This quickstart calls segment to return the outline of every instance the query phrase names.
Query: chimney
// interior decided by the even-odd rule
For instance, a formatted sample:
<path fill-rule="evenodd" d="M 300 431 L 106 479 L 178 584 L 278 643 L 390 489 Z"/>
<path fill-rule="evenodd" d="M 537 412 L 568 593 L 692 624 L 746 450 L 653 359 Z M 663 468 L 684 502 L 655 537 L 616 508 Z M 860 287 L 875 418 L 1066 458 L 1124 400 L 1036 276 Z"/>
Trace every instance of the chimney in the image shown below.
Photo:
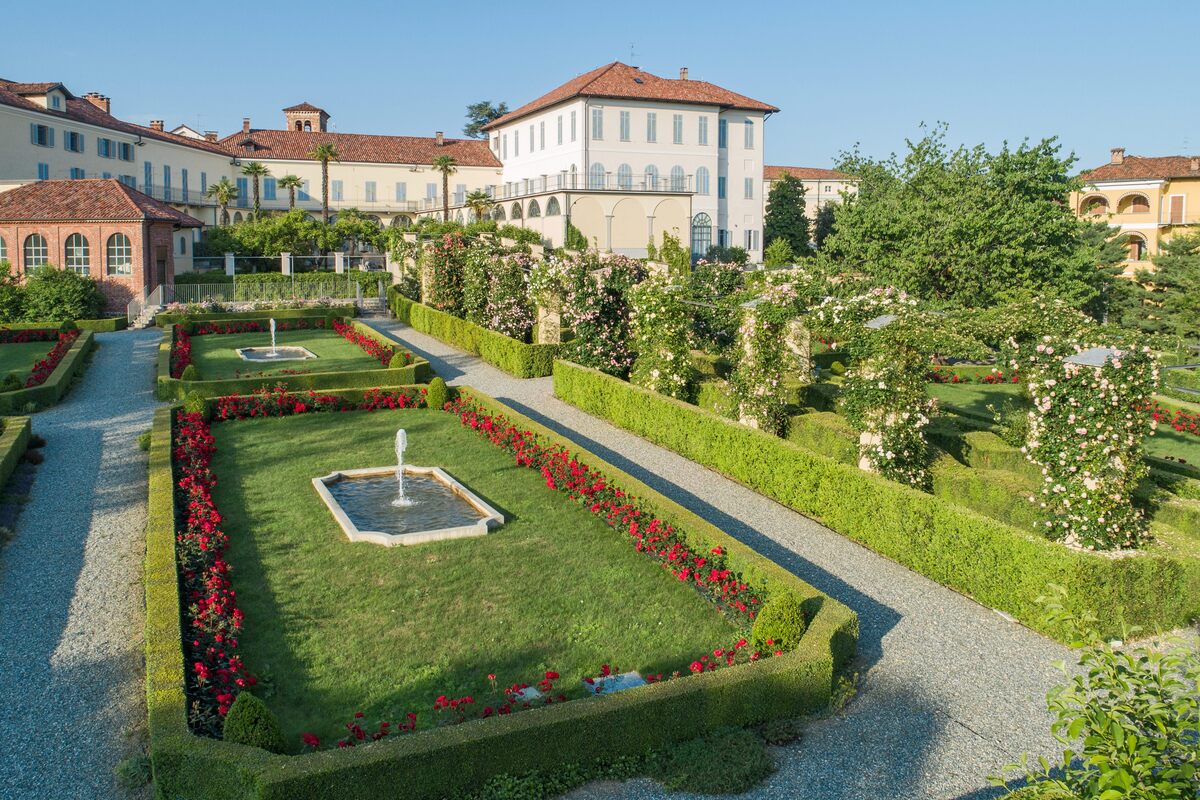
<path fill-rule="evenodd" d="M 164 130 L 164 124 L 163 120 L 151 120 L 149 125 L 150 129 L 160 132 Z"/>
<path fill-rule="evenodd" d="M 110 113 L 110 98 L 95 92 L 84 94 L 84 98 L 94 106 L 105 113 Z"/>
<path fill-rule="evenodd" d="M 679 80 L 685 81 L 689 79 L 689 72 L 687 67 L 681 67 L 679 73 Z"/>
<path fill-rule="evenodd" d="M 1111 149 L 1111 156 L 1110 163 L 1116 165 L 1123 164 L 1125 157 L 1125 148 L 1121 147 Z"/>
<path fill-rule="evenodd" d="M 1189 168 L 1192 173 L 1200 172 L 1200 157 L 1192 157 L 1190 160 L 1190 166 Z"/>
<path fill-rule="evenodd" d="M 251 132 L 250 117 L 243 117 L 242 132 L 247 134 Z"/>
<path fill-rule="evenodd" d="M 436 131 L 435 134 L 435 144 L 439 147 L 443 146 L 444 142 L 444 136 L 442 131 Z"/>
<path fill-rule="evenodd" d="M 218 141 L 218 133 L 215 131 L 204 131 L 204 139 L 209 142 L 213 142 L 214 143 Z"/>

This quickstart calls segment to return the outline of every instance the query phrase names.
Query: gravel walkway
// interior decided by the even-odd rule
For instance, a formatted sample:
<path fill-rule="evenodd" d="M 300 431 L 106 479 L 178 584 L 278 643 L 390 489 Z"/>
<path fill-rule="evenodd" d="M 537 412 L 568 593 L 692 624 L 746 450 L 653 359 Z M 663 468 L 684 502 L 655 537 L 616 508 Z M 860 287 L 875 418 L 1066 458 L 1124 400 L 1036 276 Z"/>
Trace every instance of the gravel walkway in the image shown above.
<path fill-rule="evenodd" d="M 0 796 L 8 800 L 54 797 L 78 799 L 120 797 L 111 771 L 117 762 L 138 748 L 137 731 L 144 725 L 141 568 L 146 508 L 146 459 L 136 444 L 136 436 L 150 427 L 155 403 L 151 390 L 158 331 L 100 334 L 93 363 L 62 404 L 33 416 L 33 431 L 46 439 L 45 456 L 13 540 L 0 551 L 0 756 Z"/>
<path fill-rule="evenodd" d="M 840 715 L 809 725 L 800 743 L 777 750 L 778 773 L 745 797 L 817 800 L 861 800 L 879 798 L 979 800 L 1004 794 L 988 786 L 987 776 L 1025 751 L 1054 755 L 1044 697 L 1059 677 L 1051 662 L 1071 658 L 1067 650 L 994 612 L 836 534 L 817 523 L 684 458 L 554 399 L 550 379 L 519 380 L 394 320 L 368 320 L 370 324 L 406 342 L 450 383 L 472 385 L 575 441 L 741 539 L 823 591 L 850 605 L 860 616 L 861 635 L 856 669 L 860 674 L 859 695 Z M 574 800 L 621 798 L 687 798 L 643 779 L 622 784 L 594 783 L 572 794 Z"/>

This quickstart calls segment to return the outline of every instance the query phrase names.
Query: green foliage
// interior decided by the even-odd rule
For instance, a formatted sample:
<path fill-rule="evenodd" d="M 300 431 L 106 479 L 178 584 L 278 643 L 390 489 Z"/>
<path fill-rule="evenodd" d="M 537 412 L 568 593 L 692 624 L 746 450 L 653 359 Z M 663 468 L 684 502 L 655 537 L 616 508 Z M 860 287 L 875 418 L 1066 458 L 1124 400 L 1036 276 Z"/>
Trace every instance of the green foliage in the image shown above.
<path fill-rule="evenodd" d="M 743 284 L 743 272 L 737 264 L 702 259 L 696 263 L 686 281 L 687 299 L 702 304 L 689 307 L 693 322 L 692 326 L 693 344 L 700 349 L 722 350 L 732 343 L 736 336 L 740 313 L 738 306 L 741 298 L 737 295 Z"/>
<path fill-rule="evenodd" d="M 332 226 L 332 232 L 340 243 L 345 243 L 349 255 L 354 256 L 360 247 L 370 247 L 379 248 L 384 244 L 384 232 L 379 223 L 373 219 L 368 218 L 355 208 L 350 208 L 339 211 L 336 219 Z M 324 247 L 321 249 L 336 249 L 329 247 Z"/>
<path fill-rule="evenodd" d="M 744 248 L 733 246 L 712 245 L 705 256 L 708 261 L 713 261 L 734 264 L 740 266 L 744 266 L 748 263 L 749 257 L 747 252 Z"/>
<path fill-rule="evenodd" d="M 195 414 L 201 414 L 207 417 L 208 413 L 207 403 L 205 402 L 205 398 L 198 390 L 192 390 L 186 394 L 183 400 L 183 408 L 186 413 Z"/>
<path fill-rule="evenodd" d="M 758 734 L 766 744 L 774 746 L 781 746 L 793 743 L 801 738 L 802 732 L 801 723 L 795 720 L 787 719 L 775 719 L 758 726 Z"/>
<path fill-rule="evenodd" d="M 652 274 L 630 291 L 632 311 L 631 318 L 636 356 L 630 372 L 630 380 L 635 384 L 678 399 L 685 399 L 689 394 L 692 376 L 689 354 L 689 316 L 684 306 L 679 302 L 678 287 L 669 287 L 663 278 Z"/>
<path fill-rule="evenodd" d="M 992 404 L 987 405 L 987 409 L 992 413 L 998 436 L 1007 444 L 1014 447 L 1024 447 L 1028 441 L 1029 431 L 1029 412 L 1028 405 L 1013 398 L 1008 398 L 999 406 Z"/>
<path fill-rule="evenodd" d="M 1120 326 L 1173 337 L 1179 342 L 1200 338 L 1200 234 L 1177 235 L 1160 245 L 1160 251 L 1153 259 L 1154 271 L 1139 270 L 1134 280 L 1117 280 L 1113 286 L 1113 310 L 1109 317 Z"/>
<path fill-rule="evenodd" d="M 24 388 L 25 382 L 22 376 L 15 372 L 10 372 L 4 378 L 2 383 L 0 383 L 0 391 L 7 392 L 20 390 Z"/>
<path fill-rule="evenodd" d="M 144 452 L 148 452 L 150 449 L 152 438 L 152 431 L 146 431 L 138 436 L 138 448 Z"/>
<path fill-rule="evenodd" d="M 780 267 L 795 264 L 795 255 L 788 239 L 781 236 L 772 241 L 766 248 L 764 255 L 764 263 L 766 267 Z"/>
<path fill-rule="evenodd" d="M 248 691 L 242 691 L 236 697 L 225 718 L 223 728 L 223 738 L 228 742 L 261 748 L 269 752 L 282 754 L 287 752 L 287 747 L 275 716 L 261 700 Z"/>
<path fill-rule="evenodd" d="M 496 230 L 496 234 L 500 237 L 513 239 L 520 244 L 542 244 L 542 236 L 535 230 L 511 224 L 500 225 Z"/>
<path fill-rule="evenodd" d="M 828 237 L 835 231 L 835 203 L 827 203 L 818 209 L 813 226 L 813 242 L 816 250 L 821 252 Z"/>
<path fill-rule="evenodd" d="M 505 102 L 495 104 L 486 100 L 468 104 L 466 112 L 467 123 L 463 129 L 463 133 L 466 137 L 474 139 L 486 139 L 488 135 L 482 128 L 492 121 L 508 113 L 508 108 Z"/>
<path fill-rule="evenodd" d="M 434 409 L 442 409 L 448 400 L 449 395 L 449 391 L 444 379 L 439 376 L 431 380 L 427 391 L 426 400 L 428 407 Z"/>
<path fill-rule="evenodd" d="M 754 621 L 750 639 L 753 648 L 763 652 L 784 651 L 793 649 L 798 645 L 807 628 L 807 620 L 801 599 L 788 590 L 783 592 L 772 593 Z"/>
<path fill-rule="evenodd" d="M 759 739 L 752 733 L 744 729 L 733 729 L 717 732 L 703 738 L 683 743 L 666 751 L 652 763 L 651 776 L 660 781 L 667 790 L 719 795 L 740 794 L 751 789 L 775 771 L 774 763 Z"/>
<path fill-rule="evenodd" d="M 664 231 L 662 244 L 657 251 L 658 259 L 663 263 L 667 264 L 669 273 L 673 277 L 682 278 L 690 272 L 691 266 L 691 256 L 689 251 L 681 245 L 679 237 L 668 232 Z"/>
<path fill-rule="evenodd" d="M 180 380 L 187 381 L 195 381 L 200 380 L 200 374 L 198 369 L 194 363 L 186 365 L 180 376 Z"/>
<path fill-rule="evenodd" d="M 755 308 L 743 310 L 743 319 L 738 330 L 738 348 L 741 354 L 730 380 L 741 416 L 752 420 L 759 429 L 775 434 L 783 434 L 786 422 L 786 399 L 780 389 L 782 378 L 796 370 L 795 358 L 786 345 L 788 323 L 798 316 L 799 297 L 792 283 L 767 288 L 758 299 Z"/>
<path fill-rule="evenodd" d="M 144 753 L 122 759 L 112 770 L 119 786 L 127 790 L 137 790 L 149 784 L 153 777 L 150 758 Z"/>
<path fill-rule="evenodd" d="M 587 239 L 579 229 L 568 220 L 566 227 L 566 231 L 564 245 L 565 249 L 575 250 L 582 252 L 587 250 L 589 245 Z"/>
<path fill-rule="evenodd" d="M 764 218 L 764 241 L 768 248 L 775 242 L 782 240 L 788 245 L 788 260 L 777 262 L 781 265 L 791 263 L 797 254 L 805 254 L 809 252 L 810 233 L 805 200 L 806 190 L 801 180 L 789 174 L 785 174 L 772 183 L 767 200 L 767 208 Z"/>
<path fill-rule="evenodd" d="M 90 319 L 100 316 L 105 306 L 105 299 L 95 279 L 67 270 L 62 270 L 47 266 L 30 273 L 25 280 L 23 309 L 25 318 L 31 321 L 54 320 Z"/>
<path fill-rule="evenodd" d="M 646 275 L 644 263 L 619 256 L 611 256 L 600 264 L 606 270 L 597 278 L 584 273 L 565 300 L 566 322 L 574 330 L 574 339 L 563 347 L 563 352 L 574 361 L 616 375 L 625 376 L 631 368 L 635 354 L 631 347 L 629 291 Z"/>
<path fill-rule="evenodd" d="M 434 241 L 422 251 L 420 269 L 431 271 L 432 278 L 430 284 L 430 297 L 424 300 L 433 308 L 458 317 L 463 316 L 463 266 L 467 253 L 467 241 L 461 233 L 447 233 Z"/>
<path fill-rule="evenodd" d="M 5 260 L 0 260 L 0 322 L 6 323 L 20 320 L 25 318 L 24 313 L 25 297 L 23 288 L 17 276 L 13 273 L 11 263 Z"/>
<path fill-rule="evenodd" d="M 834 360 L 830 366 L 830 370 L 834 375 L 839 376 L 845 375 L 847 370 L 845 365 L 840 361 Z"/>

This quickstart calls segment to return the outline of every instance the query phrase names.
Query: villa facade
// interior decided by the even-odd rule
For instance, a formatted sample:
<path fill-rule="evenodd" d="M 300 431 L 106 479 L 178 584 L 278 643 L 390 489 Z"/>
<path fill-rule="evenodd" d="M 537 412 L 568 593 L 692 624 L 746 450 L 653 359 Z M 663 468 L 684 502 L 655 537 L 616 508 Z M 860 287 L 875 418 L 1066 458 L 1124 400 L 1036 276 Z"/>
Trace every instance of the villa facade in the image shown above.
<path fill-rule="evenodd" d="M 806 216 L 813 221 L 822 207 L 832 204 L 841 204 L 845 196 L 857 191 L 858 180 L 853 176 L 830 169 L 806 167 L 768 165 L 764 167 L 763 178 L 763 194 L 764 216 L 769 204 L 769 193 L 773 183 L 786 174 L 798 179 L 805 189 Z"/>

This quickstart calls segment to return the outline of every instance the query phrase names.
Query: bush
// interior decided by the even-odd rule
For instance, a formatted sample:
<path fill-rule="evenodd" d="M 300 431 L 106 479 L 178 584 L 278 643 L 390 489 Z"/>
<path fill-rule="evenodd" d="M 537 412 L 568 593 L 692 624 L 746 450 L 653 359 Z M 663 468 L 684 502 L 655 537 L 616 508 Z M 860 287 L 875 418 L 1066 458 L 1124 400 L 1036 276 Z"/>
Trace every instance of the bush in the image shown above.
<path fill-rule="evenodd" d="M 840 361 L 834 360 L 830 366 L 830 371 L 835 375 L 840 376 L 844 376 L 846 372 L 846 366 Z"/>
<path fill-rule="evenodd" d="M 434 378 L 430 383 L 427 390 L 426 401 L 429 408 L 436 409 L 440 409 L 444 407 L 448 399 L 448 388 L 444 380 L 440 376 Z"/>
<path fill-rule="evenodd" d="M 388 369 L 399 369 L 408 366 L 408 353 L 402 349 L 398 349 L 393 355 L 387 366 Z"/>
<path fill-rule="evenodd" d="M 6 392 L 19 390 L 24 388 L 24 380 L 17 372 L 11 372 L 4 377 L 2 384 L 0 382 L 0 391 Z"/>
<path fill-rule="evenodd" d="M 148 452 L 150 449 L 152 441 L 152 431 L 146 431 L 138 436 L 138 448 L 144 452 Z"/>
<path fill-rule="evenodd" d="M 13 322 L 24 318 L 24 290 L 17 277 L 12 272 L 11 264 L 5 260 L 0 260 L 0 322 Z"/>
<path fill-rule="evenodd" d="M 791 649 L 798 644 L 807 627 L 806 616 L 800 599 L 790 592 L 786 591 L 772 594 L 755 619 L 751 633 L 751 643 L 754 648 L 764 652 Z"/>
<path fill-rule="evenodd" d="M 113 772 L 118 784 L 123 788 L 129 790 L 136 790 L 149 784 L 153 778 L 150 758 L 145 753 L 123 759 L 114 767 Z"/>
<path fill-rule="evenodd" d="M 71 271 L 61 270 L 47 266 L 30 273 L 27 277 L 24 289 L 24 318 L 31 321 L 52 320 L 92 319 L 100 316 L 105 306 L 105 299 L 96 281 Z"/>
<path fill-rule="evenodd" d="M 273 753 L 285 753 L 287 748 L 279 725 L 274 715 L 261 700 L 248 691 L 242 691 L 236 697 L 225 718 L 223 729 L 224 739 L 228 742 L 258 747 Z"/>
<path fill-rule="evenodd" d="M 186 413 L 197 413 L 203 415 L 207 418 L 207 405 L 204 397 L 200 392 L 193 390 L 186 395 L 183 402 L 183 406 Z"/>
<path fill-rule="evenodd" d="M 748 791 L 775 771 L 775 767 L 762 742 L 752 733 L 744 729 L 734 729 L 720 732 L 675 746 L 659 756 L 651 766 L 651 776 L 657 779 L 669 790 L 711 794 L 738 794 Z"/>
<path fill-rule="evenodd" d="M 189 364 L 185 367 L 180 376 L 180 380 L 187 381 L 196 381 L 200 379 L 200 375 L 195 363 Z"/>

